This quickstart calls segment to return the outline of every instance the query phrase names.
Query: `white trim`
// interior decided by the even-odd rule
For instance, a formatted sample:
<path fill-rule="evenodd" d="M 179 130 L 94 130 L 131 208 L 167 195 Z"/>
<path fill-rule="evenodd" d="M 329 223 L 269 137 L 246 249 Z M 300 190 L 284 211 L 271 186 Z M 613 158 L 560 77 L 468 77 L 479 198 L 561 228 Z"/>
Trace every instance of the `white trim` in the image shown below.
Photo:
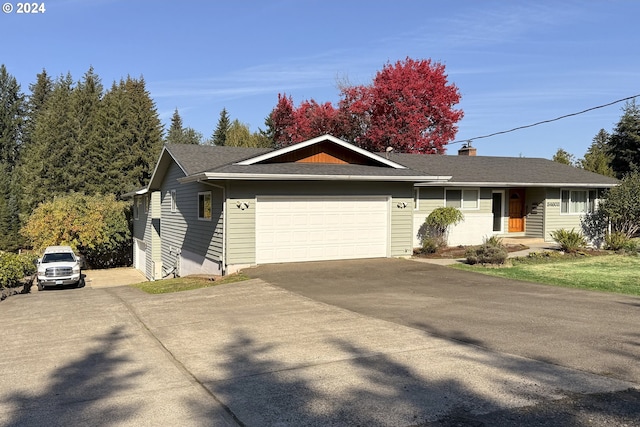
<path fill-rule="evenodd" d="M 276 150 L 236 163 L 238 165 L 250 165 L 282 155 L 294 151 L 296 151 L 321 142 L 328 141 L 369 158 L 378 162 L 397 169 L 406 169 L 406 167 L 402 165 L 358 147 L 328 134 L 323 135 L 303 142 L 298 143 Z"/>
<path fill-rule="evenodd" d="M 324 175 L 302 174 L 269 174 L 239 173 L 224 173 L 204 172 L 199 174 L 177 179 L 178 182 L 183 183 L 205 180 L 290 180 L 295 181 L 304 180 L 327 181 L 382 181 L 405 182 L 428 181 L 439 181 L 441 186 L 443 182 L 451 178 L 450 176 L 393 176 L 371 175 Z"/>
<path fill-rule="evenodd" d="M 170 192 L 170 212 L 175 213 L 177 212 L 177 192 L 175 189 L 171 189 Z"/>
<path fill-rule="evenodd" d="M 598 199 L 597 189 L 593 188 L 591 189 L 568 187 L 560 189 L 560 195 L 559 199 L 560 203 L 560 216 L 579 216 L 587 214 L 591 212 L 589 208 L 591 203 L 590 194 L 588 194 L 592 191 L 596 191 L 596 197 L 593 202 L 595 207 L 597 208 L 599 197 Z M 571 211 L 571 193 L 580 191 L 586 193 L 586 211 L 582 212 Z M 569 192 L 569 212 L 562 212 L 562 194 L 565 190 Z"/>
<path fill-rule="evenodd" d="M 415 211 L 419 211 L 420 207 L 420 188 L 414 186 L 413 189 L 414 206 L 413 209 Z"/>
<path fill-rule="evenodd" d="M 520 183 L 516 182 L 452 182 L 440 183 L 431 181 L 433 182 L 417 182 L 415 186 L 423 187 L 436 186 L 459 187 L 501 187 L 512 188 L 535 187 L 564 188 L 570 187 L 573 188 L 589 188 L 593 189 L 604 188 L 611 188 L 617 186 L 618 184 L 593 183 L 585 184 L 559 183 L 529 182 L 524 182 Z"/>

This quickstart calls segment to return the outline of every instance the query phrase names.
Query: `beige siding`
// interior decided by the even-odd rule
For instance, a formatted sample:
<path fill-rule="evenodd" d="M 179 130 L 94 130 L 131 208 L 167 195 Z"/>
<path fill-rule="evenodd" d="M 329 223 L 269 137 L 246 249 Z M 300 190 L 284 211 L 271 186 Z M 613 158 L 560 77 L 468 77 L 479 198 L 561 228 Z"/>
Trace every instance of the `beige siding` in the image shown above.
<path fill-rule="evenodd" d="M 408 183 L 306 182 L 230 182 L 228 186 L 227 215 L 227 261 L 228 265 L 241 264 L 255 264 L 255 205 L 257 196 L 324 196 L 375 195 L 391 197 L 390 216 L 390 233 L 389 252 L 391 256 L 410 256 L 412 248 L 411 241 L 411 231 L 413 222 L 412 213 L 412 185 Z"/>

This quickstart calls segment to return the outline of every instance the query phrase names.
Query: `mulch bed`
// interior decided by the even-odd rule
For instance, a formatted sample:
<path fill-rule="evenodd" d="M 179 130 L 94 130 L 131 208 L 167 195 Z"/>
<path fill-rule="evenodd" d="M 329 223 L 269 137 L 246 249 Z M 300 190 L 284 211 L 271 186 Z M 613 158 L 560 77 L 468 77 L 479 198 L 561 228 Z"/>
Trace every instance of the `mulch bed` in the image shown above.
<path fill-rule="evenodd" d="M 453 247 L 446 247 L 438 249 L 438 251 L 434 253 L 427 253 L 429 254 L 422 253 L 418 250 L 414 251 L 414 256 L 416 257 L 436 259 L 452 259 L 465 258 L 465 254 L 466 250 L 473 246 L 457 246 Z M 508 252 L 515 252 L 527 249 L 530 247 L 520 244 L 507 244 L 505 246 Z"/>

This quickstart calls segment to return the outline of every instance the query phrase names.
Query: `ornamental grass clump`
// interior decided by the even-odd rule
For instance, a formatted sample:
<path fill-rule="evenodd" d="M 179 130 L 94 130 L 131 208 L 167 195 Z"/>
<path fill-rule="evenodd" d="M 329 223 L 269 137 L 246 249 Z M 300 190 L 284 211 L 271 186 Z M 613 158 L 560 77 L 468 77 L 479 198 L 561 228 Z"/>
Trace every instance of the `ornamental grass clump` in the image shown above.
<path fill-rule="evenodd" d="M 582 233 L 573 229 L 570 230 L 562 229 L 551 232 L 551 236 L 554 241 L 559 245 L 561 250 L 567 253 L 575 253 L 587 247 L 587 243 L 586 239 Z"/>
<path fill-rule="evenodd" d="M 479 264 L 486 265 L 484 264 L 500 265 L 504 264 L 508 256 L 508 252 L 506 248 L 502 243 L 502 239 L 493 236 L 490 238 L 484 240 L 483 244 L 477 247 L 468 248 L 465 254 L 467 263 L 472 265 Z"/>

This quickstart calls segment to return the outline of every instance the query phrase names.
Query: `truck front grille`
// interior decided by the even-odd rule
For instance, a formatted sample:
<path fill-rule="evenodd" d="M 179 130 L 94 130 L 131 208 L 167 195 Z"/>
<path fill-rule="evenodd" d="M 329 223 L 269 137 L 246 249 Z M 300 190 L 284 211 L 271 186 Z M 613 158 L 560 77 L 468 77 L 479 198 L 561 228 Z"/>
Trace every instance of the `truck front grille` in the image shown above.
<path fill-rule="evenodd" d="M 60 277 L 71 276 L 72 274 L 72 268 L 70 267 L 50 267 L 52 268 L 47 268 L 45 271 L 45 276 L 48 277 Z"/>

